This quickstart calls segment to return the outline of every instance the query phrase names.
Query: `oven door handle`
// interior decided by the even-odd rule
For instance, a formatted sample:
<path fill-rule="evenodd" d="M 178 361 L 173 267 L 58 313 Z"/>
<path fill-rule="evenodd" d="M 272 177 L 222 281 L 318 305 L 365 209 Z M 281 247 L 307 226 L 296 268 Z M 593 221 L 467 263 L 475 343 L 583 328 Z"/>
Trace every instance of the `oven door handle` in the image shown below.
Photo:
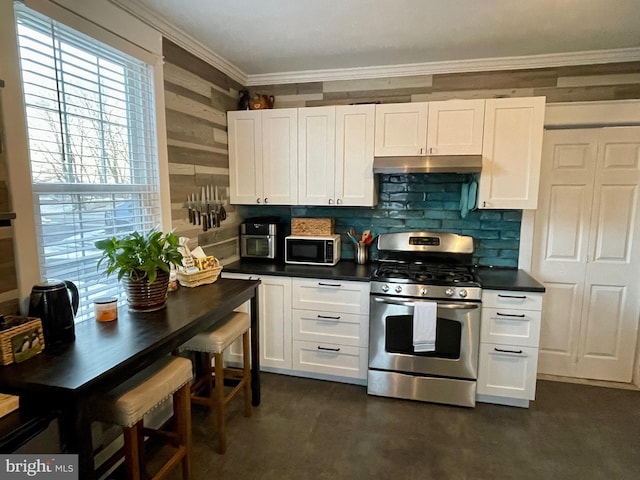
<path fill-rule="evenodd" d="M 470 303 L 464 303 L 460 304 L 456 303 L 441 303 L 437 302 L 437 308 L 441 308 L 453 310 L 471 310 L 479 308 L 480 304 Z M 376 302 L 388 304 L 393 305 L 397 305 L 410 307 L 414 307 L 416 303 L 422 303 L 419 302 L 395 300 L 379 297 L 373 297 L 373 300 Z"/>

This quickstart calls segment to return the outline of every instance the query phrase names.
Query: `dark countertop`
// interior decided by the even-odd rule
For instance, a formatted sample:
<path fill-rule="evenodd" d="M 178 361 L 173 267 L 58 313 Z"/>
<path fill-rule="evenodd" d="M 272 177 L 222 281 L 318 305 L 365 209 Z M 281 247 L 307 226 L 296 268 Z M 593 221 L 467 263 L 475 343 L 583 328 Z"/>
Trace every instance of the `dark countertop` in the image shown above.
<path fill-rule="evenodd" d="M 377 262 L 371 262 L 365 265 L 358 265 L 352 260 L 342 260 L 335 267 L 300 265 L 290 265 L 282 263 L 271 263 L 245 260 L 232 263 L 224 266 L 224 272 L 263 275 L 285 276 L 293 277 L 361 281 L 369 281 L 372 273 L 377 266 Z M 482 285 L 484 289 L 541 292 L 545 291 L 545 287 L 523 270 L 511 268 L 479 267 L 479 274 Z"/>
<path fill-rule="evenodd" d="M 281 263 L 273 263 L 253 261 L 239 261 L 224 266 L 223 272 L 294 277 L 303 278 L 314 278 L 359 281 L 368 282 L 377 264 L 374 262 L 364 265 L 358 265 L 352 260 L 342 260 L 335 266 L 292 265 Z"/>
<path fill-rule="evenodd" d="M 545 287 L 526 272 L 520 269 L 511 268 L 479 267 L 478 272 L 483 289 L 521 291 L 538 292 L 545 293 Z"/>

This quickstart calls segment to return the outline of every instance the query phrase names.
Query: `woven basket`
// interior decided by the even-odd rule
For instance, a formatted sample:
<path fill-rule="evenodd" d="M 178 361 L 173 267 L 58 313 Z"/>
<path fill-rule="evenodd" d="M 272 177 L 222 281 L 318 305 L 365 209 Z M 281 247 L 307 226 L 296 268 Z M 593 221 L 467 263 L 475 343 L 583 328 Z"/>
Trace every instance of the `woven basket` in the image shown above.
<path fill-rule="evenodd" d="M 202 285 L 214 283 L 218 278 L 223 268 L 217 258 L 214 258 L 214 267 L 196 271 L 189 271 L 184 268 L 178 268 L 176 272 L 176 276 L 180 285 L 187 287 L 196 287 Z"/>
<path fill-rule="evenodd" d="M 304 236 L 329 236 L 334 234 L 334 218 L 291 218 L 291 235 Z"/>
<path fill-rule="evenodd" d="M 5 327 L 0 332 L 0 348 L 1 352 L 0 365 L 8 365 L 12 363 L 22 361 L 42 351 L 44 347 L 44 338 L 41 319 L 36 317 L 25 317 L 11 316 L 7 315 L 5 318 Z M 33 341 L 34 337 L 37 338 L 37 345 L 23 352 L 16 352 L 14 355 L 14 349 L 12 339 L 17 336 L 18 338 L 27 336 L 29 334 L 29 340 Z"/>

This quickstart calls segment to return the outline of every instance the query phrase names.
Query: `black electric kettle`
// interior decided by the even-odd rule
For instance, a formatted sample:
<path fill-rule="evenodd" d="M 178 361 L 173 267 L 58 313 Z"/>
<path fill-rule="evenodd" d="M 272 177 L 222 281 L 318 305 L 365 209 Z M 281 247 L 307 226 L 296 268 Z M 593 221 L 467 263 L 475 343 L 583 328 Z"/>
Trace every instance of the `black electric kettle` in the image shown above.
<path fill-rule="evenodd" d="M 69 281 L 53 280 L 48 280 L 33 286 L 30 297 L 29 310 L 29 316 L 41 318 L 46 349 L 62 343 L 75 340 L 75 325 L 74 320 L 79 304 L 79 297 L 78 290 L 75 284 Z"/>

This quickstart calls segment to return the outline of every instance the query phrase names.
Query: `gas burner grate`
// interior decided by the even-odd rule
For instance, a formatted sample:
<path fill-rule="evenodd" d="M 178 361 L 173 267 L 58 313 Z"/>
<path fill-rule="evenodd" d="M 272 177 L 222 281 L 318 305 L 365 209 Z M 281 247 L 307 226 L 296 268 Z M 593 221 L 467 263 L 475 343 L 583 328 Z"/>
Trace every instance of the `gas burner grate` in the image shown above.
<path fill-rule="evenodd" d="M 437 264 L 427 264 L 416 262 L 412 263 L 384 263 L 380 265 L 373 275 L 373 279 L 387 279 L 391 281 L 398 279 L 411 281 L 424 284 L 440 284 L 444 285 L 467 284 L 477 282 L 477 278 L 474 270 L 471 266 L 465 265 Z"/>

